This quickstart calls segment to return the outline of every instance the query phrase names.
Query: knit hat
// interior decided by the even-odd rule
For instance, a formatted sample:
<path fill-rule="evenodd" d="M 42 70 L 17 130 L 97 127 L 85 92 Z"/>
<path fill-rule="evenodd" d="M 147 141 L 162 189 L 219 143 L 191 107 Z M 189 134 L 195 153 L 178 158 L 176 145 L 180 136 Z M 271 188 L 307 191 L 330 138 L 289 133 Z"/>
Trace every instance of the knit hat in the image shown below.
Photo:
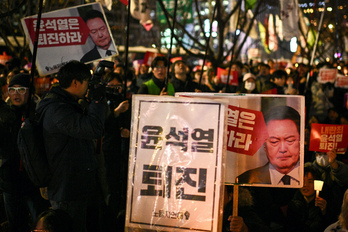
<path fill-rule="evenodd" d="M 30 75 L 27 73 L 20 73 L 11 78 L 10 82 L 9 83 L 9 87 L 11 87 L 15 85 L 19 85 L 23 87 L 27 87 L 30 88 Z"/>
<path fill-rule="evenodd" d="M 255 75 L 251 74 L 253 73 L 246 73 L 243 77 L 243 82 L 250 78 L 254 79 L 255 81 L 256 79 Z"/>

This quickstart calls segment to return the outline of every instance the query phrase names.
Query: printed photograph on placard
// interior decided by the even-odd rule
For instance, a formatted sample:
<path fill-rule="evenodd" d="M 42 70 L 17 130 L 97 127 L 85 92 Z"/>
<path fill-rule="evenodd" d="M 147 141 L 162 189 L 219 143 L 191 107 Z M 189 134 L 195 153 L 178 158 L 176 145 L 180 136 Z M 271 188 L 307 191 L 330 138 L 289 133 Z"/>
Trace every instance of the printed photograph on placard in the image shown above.
<path fill-rule="evenodd" d="M 226 134 L 227 138 L 227 148 L 225 176 L 225 184 L 231 184 L 237 183 L 246 185 L 270 187 L 299 188 L 303 186 L 304 139 L 304 97 L 301 96 L 249 94 L 245 95 L 232 94 L 180 93 L 176 96 L 203 97 L 207 97 L 217 99 L 221 98 L 228 99 L 227 116 L 228 117 Z"/>
<path fill-rule="evenodd" d="M 65 64 L 72 60 L 77 60 L 85 63 L 89 63 L 95 61 L 118 55 L 118 51 L 102 7 L 99 3 L 91 3 L 45 13 L 43 13 L 41 17 L 38 38 L 37 61 L 36 65 L 40 76 L 48 75 L 56 72 Z M 37 32 L 37 15 L 22 18 L 22 25 L 32 53 Z"/>

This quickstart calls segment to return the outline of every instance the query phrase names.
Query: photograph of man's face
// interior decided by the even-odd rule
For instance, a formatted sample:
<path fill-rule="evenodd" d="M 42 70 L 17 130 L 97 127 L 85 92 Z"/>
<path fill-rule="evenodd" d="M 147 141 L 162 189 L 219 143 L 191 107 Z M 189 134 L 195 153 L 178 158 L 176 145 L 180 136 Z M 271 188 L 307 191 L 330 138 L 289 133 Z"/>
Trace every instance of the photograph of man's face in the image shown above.
<path fill-rule="evenodd" d="M 293 120 L 288 119 L 283 120 L 272 120 L 268 122 L 267 127 L 269 138 L 266 142 L 264 148 L 270 163 L 281 173 L 286 174 L 290 172 L 296 165 L 299 160 L 300 150 L 300 135 L 296 125 Z"/>
<path fill-rule="evenodd" d="M 97 46 L 101 48 L 106 50 L 110 46 L 111 40 L 110 35 L 108 31 L 108 29 L 105 23 L 101 18 L 97 17 L 96 18 L 90 19 L 86 22 L 87 26 L 89 29 L 89 34 L 91 38 Z"/>

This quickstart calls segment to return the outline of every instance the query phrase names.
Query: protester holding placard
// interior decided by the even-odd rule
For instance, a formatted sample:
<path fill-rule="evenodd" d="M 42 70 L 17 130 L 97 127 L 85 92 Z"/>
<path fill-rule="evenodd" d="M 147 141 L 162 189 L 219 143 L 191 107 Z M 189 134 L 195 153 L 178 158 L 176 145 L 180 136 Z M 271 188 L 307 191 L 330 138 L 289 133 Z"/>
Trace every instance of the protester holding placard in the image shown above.
<path fill-rule="evenodd" d="M 324 182 L 324 184 L 322 192 L 322 196 L 326 199 L 329 204 L 328 211 L 330 218 L 330 222 L 333 223 L 335 219 L 337 219 L 342 203 L 343 196 L 345 191 L 348 187 L 348 166 L 342 162 L 337 160 L 337 154 L 335 149 L 328 152 L 316 152 L 316 157 L 313 163 L 313 167 L 321 174 L 321 178 Z"/>
<path fill-rule="evenodd" d="M 233 207 L 233 186 L 225 186 L 225 200 L 228 200 L 225 204 L 223 216 L 223 227 L 222 231 L 225 232 L 229 231 L 238 232 L 246 232 L 250 231 L 255 232 L 266 232 L 271 231 L 264 221 L 259 217 L 255 210 L 253 206 L 253 198 L 251 194 L 247 188 L 239 187 L 238 200 L 238 216 L 233 217 L 231 214 Z"/>
<path fill-rule="evenodd" d="M 322 231 L 331 223 L 328 219 L 330 215 L 327 211 L 327 207 L 329 204 L 326 199 L 326 198 L 319 196 L 316 197 L 316 193 L 314 189 L 314 180 L 320 180 L 320 175 L 316 169 L 309 163 L 306 163 L 304 170 L 304 183 L 303 187 L 296 192 L 295 195 L 289 204 L 287 210 L 287 231 L 306 232 L 315 232 Z"/>

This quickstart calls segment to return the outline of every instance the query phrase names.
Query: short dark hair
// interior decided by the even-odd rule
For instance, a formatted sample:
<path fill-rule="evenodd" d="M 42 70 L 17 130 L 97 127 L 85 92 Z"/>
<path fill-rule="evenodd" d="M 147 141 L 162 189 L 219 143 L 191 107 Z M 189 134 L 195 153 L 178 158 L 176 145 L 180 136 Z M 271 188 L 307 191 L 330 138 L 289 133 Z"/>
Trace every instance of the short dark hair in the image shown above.
<path fill-rule="evenodd" d="M 274 71 L 271 77 L 273 80 L 276 79 L 280 79 L 284 77 L 287 78 L 287 76 L 288 76 L 286 71 L 282 70 L 278 70 Z"/>
<path fill-rule="evenodd" d="M 151 67 L 153 70 L 155 66 L 156 67 L 158 62 L 161 61 L 165 62 L 164 63 L 164 66 L 167 67 L 168 67 L 168 60 L 163 56 L 156 56 L 152 62 L 151 65 Z"/>
<path fill-rule="evenodd" d="M 235 61 L 231 64 L 233 65 L 237 65 L 240 69 L 243 69 L 244 66 L 242 62 L 240 61 Z"/>
<path fill-rule="evenodd" d="M 265 67 L 269 69 L 270 69 L 270 66 L 269 65 L 264 63 L 260 63 L 260 67 Z"/>
<path fill-rule="evenodd" d="M 306 162 L 304 165 L 304 176 L 305 176 L 309 173 L 311 173 L 314 179 L 317 180 L 322 180 L 320 171 L 313 165 L 314 164 L 310 162 Z"/>
<path fill-rule="evenodd" d="M 89 10 L 91 11 L 87 11 L 84 16 L 83 19 L 86 24 L 87 22 L 87 21 L 91 19 L 98 18 L 102 19 L 104 22 L 105 23 L 106 23 L 103 15 L 101 11 L 97 10 Z"/>
<path fill-rule="evenodd" d="M 291 107 L 284 105 L 281 105 L 270 108 L 269 110 L 264 116 L 265 121 L 266 125 L 271 121 L 274 120 L 286 120 L 288 119 L 293 121 L 296 125 L 298 131 L 300 134 L 300 115 L 298 112 L 298 111 Z"/>
<path fill-rule="evenodd" d="M 105 82 L 108 83 L 115 79 L 119 82 L 122 83 L 123 81 L 120 74 L 118 73 L 112 72 L 110 72 L 106 74 L 105 77 Z"/>
<path fill-rule="evenodd" d="M 64 89 L 68 88 L 71 84 L 74 79 L 82 83 L 84 80 L 88 80 L 91 79 L 91 71 L 88 67 L 88 66 L 81 62 L 74 60 L 69 62 L 62 67 L 61 67 L 59 71 L 58 70 L 57 78 L 59 81 L 60 86 Z"/>

